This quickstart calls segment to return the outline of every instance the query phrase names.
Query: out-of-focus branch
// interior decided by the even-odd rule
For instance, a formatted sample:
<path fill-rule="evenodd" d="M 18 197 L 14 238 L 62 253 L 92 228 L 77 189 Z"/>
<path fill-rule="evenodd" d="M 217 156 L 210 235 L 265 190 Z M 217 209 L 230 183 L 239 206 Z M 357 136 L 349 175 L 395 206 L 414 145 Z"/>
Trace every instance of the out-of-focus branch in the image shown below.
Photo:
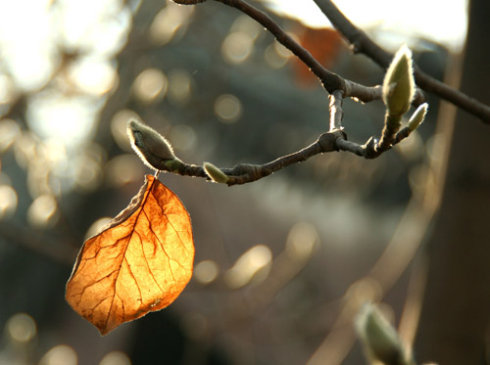
<path fill-rule="evenodd" d="M 14 224 L 5 222 L 0 222 L 0 237 L 6 241 L 21 246 L 45 256 L 46 256 L 57 262 L 64 264 L 68 264 L 72 262 L 76 254 L 75 244 L 66 244 L 66 239 L 64 240 L 50 236 L 50 234 L 44 231 L 26 227 L 20 227 Z"/>
<path fill-rule="evenodd" d="M 335 27 L 350 43 L 355 53 L 363 53 L 385 69 L 390 65 L 393 55 L 382 48 L 366 35 L 367 34 L 355 26 L 336 6 L 331 0 L 314 0 L 317 5 Z M 490 124 L 490 106 L 486 105 L 479 101 L 439 81 L 428 75 L 415 66 L 414 69 L 414 74 L 417 85 L 426 91 L 431 92 L 476 116 L 481 119 L 484 123 Z"/>
<path fill-rule="evenodd" d="M 364 301 L 381 301 L 387 292 L 394 286 L 413 260 L 439 207 L 439 196 L 441 192 L 439 187 L 432 186 L 426 189 L 422 188 L 413 194 L 396 228 L 390 241 L 383 252 L 366 275 L 355 282 L 347 289 L 341 300 L 344 303 L 330 331 L 310 359 L 307 365 L 325 364 L 341 364 L 355 342 L 355 334 L 352 328 L 352 318 Z M 403 338 L 408 338 L 416 323 L 404 323 Z M 428 177 L 426 184 L 430 184 L 431 179 Z M 358 289 L 361 294 L 353 295 Z M 415 321 L 418 318 L 410 318 Z"/>

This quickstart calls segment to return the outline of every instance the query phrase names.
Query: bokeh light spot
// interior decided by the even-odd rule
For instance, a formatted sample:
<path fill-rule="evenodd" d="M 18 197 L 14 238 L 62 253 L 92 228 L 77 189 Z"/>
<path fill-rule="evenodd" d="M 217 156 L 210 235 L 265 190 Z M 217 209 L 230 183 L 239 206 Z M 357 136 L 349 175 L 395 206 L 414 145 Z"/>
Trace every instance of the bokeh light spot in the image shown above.
<path fill-rule="evenodd" d="M 117 144 L 122 150 L 127 151 L 131 150 L 129 139 L 127 133 L 127 127 L 128 121 L 134 119 L 141 120 L 137 113 L 131 110 L 127 109 L 123 109 L 114 114 L 111 123 L 111 132 L 114 139 Z"/>
<path fill-rule="evenodd" d="M 108 92 L 116 86 L 118 76 L 114 67 L 111 63 L 105 60 L 89 59 L 83 59 L 73 64 L 69 69 L 70 77 L 82 91 L 95 95 L 102 95 Z"/>
<path fill-rule="evenodd" d="M 223 56 L 226 61 L 232 64 L 238 64 L 243 62 L 251 55 L 253 48 L 254 44 L 254 40 L 249 34 L 242 32 L 232 32 L 225 38 L 222 44 L 221 50 Z"/>
<path fill-rule="evenodd" d="M 293 53 L 287 48 L 276 40 L 274 40 L 273 45 L 275 52 L 282 57 L 287 58 L 293 56 Z M 297 36 L 293 33 L 288 33 L 289 36 L 293 38 L 296 42 L 300 43 L 300 41 Z"/>
<path fill-rule="evenodd" d="M 32 133 L 28 132 L 24 132 L 15 140 L 14 149 L 15 158 L 18 165 L 23 168 L 27 168 L 29 164 L 36 160 L 37 156 L 37 148 L 38 138 Z"/>
<path fill-rule="evenodd" d="M 140 73 L 136 78 L 133 85 L 133 89 L 136 97 L 141 101 L 145 103 L 150 103 L 155 101 L 164 97 L 167 91 L 168 83 L 166 75 L 161 71 L 157 69 L 153 68 L 148 68 Z"/>
<path fill-rule="evenodd" d="M 115 157 L 108 162 L 105 167 L 107 184 L 112 187 L 120 187 L 136 181 L 141 180 L 144 173 L 144 166 L 137 156 L 133 154 L 124 154 Z"/>
<path fill-rule="evenodd" d="M 173 147 L 178 150 L 185 151 L 190 151 L 195 147 L 197 138 L 196 134 L 193 128 L 187 125 L 180 125 L 180 124 L 172 127 L 170 131 L 169 138 L 172 142 Z"/>
<path fill-rule="evenodd" d="M 13 120 L 9 119 L 4 119 L 0 121 L 0 153 L 4 153 L 14 142 L 16 138 L 20 135 L 21 131 L 18 123 Z"/>
<path fill-rule="evenodd" d="M 248 250 L 239 257 L 231 269 L 228 270 L 225 275 L 225 281 L 230 288 L 237 289 L 247 285 L 254 277 L 258 273 L 270 265 L 272 261 L 272 253 L 268 247 L 264 245 L 256 245 Z"/>
<path fill-rule="evenodd" d="M 102 231 L 102 229 L 113 219 L 110 217 L 103 217 L 98 219 L 93 223 L 91 225 L 87 231 L 85 235 L 85 240 L 89 238 L 94 236 Z"/>
<path fill-rule="evenodd" d="M 264 31 L 262 27 L 258 22 L 251 18 L 247 15 L 241 15 L 236 18 L 231 27 L 231 32 L 241 32 L 246 34 L 250 36 L 254 40 Z"/>
<path fill-rule="evenodd" d="M 65 162 L 67 158 L 67 153 L 65 144 L 61 141 L 57 139 L 53 138 L 47 138 L 38 145 L 38 149 L 40 157 L 44 159 L 48 163 L 53 166 Z"/>
<path fill-rule="evenodd" d="M 96 120 L 96 114 L 101 106 L 93 104 L 93 99 L 86 96 L 76 95 L 65 95 L 60 92 L 45 91 L 37 94 L 29 100 L 27 111 L 27 122 L 33 132 L 37 134 L 40 138 L 55 138 L 64 143 L 68 149 L 74 150 L 82 143 L 86 141 L 93 133 Z"/>
<path fill-rule="evenodd" d="M 4 219 L 9 217 L 15 213 L 17 207 L 18 201 L 17 193 L 11 186 L 7 185 L 0 185 L 0 219 Z"/>
<path fill-rule="evenodd" d="M 175 69 L 169 72 L 169 85 L 168 96 L 171 101 L 178 103 L 184 103 L 190 98 L 192 90 L 192 79 L 190 75 L 187 71 L 179 69 Z"/>
<path fill-rule="evenodd" d="M 194 269 L 194 277 L 199 283 L 204 284 L 208 284 L 212 282 L 217 278 L 219 271 L 218 265 L 214 261 L 210 260 L 203 260 L 196 265 Z"/>
<path fill-rule="evenodd" d="M 15 87 L 10 77 L 4 74 L 0 74 L 0 104 L 6 104 L 12 102 L 15 91 Z"/>
<path fill-rule="evenodd" d="M 291 229 L 288 235 L 286 246 L 286 251 L 291 258 L 299 260 L 305 260 L 309 258 L 319 241 L 319 237 L 318 233 L 316 229 L 312 224 L 304 222 L 297 222 Z"/>
<path fill-rule="evenodd" d="M 41 359 L 39 365 L 77 365 L 78 363 L 77 355 L 74 349 L 67 345 L 57 345 L 49 350 Z"/>
<path fill-rule="evenodd" d="M 104 356 L 100 362 L 99 365 L 131 365 L 131 361 L 128 356 L 124 353 L 120 351 L 112 351 Z"/>
<path fill-rule="evenodd" d="M 383 289 L 380 284 L 377 280 L 370 277 L 365 277 L 359 280 L 358 280 L 351 285 L 347 290 L 345 295 L 348 300 L 349 305 L 353 307 L 353 311 L 357 311 L 364 302 L 370 301 L 374 302 L 380 299 L 383 293 Z"/>
<path fill-rule="evenodd" d="M 215 113 L 220 119 L 222 121 L 226 123 L 232 123 L 237 121 L 240 117 L 242 113 L 242 105 L 240 101 L 236 96 L 229 94 L 219 95 L 214 104 L 214 109 Z"/>
<path fill-rule="evenodd" d="M 32 225 L 39 228 L 46 228 L 51 226 L 55 224 L 58 217 L 58 208 L 56 200 L 54 196 L 48 194 L 44 194 L 36 198 L 32 203 L 28 209 L 27 214 L 28 222 Z"/>
<path fill-rule="evenodd" d="M 18 313 L 10 317 L 6 325 L 6 328 L 9 335 L 14 341 L 25 343 L 31 340 L 36 336 L 37 330 L 36 324 L 33 318 L 29 315 L 25 313 Z"/>
<path fill-rule="evenodd" d="M 286 65 L 289 59 L 292 54 L 288 49 L 278 42 L 276 40 L 272 43 L 265 49 L 264 54 L 265 60 L 270 67 L 278 69 Z"/>
<path fill-rule="evenodd" d="M 73 168 L 74 180 L 75 186 L 80 190 L 84 192 L 90 192 L 95 190 L 99 187 L 102 182 L 103 178 L 103 173 L 101 163 L 101 161 L 97 159 L 92 156 L 84 154 L 79 157 L 74 169 Z"/>
<path fill-rule="evenodd" d="M 149 31 L 151 40 L 156 43 L 162 45 L 171 41 L 178 30 L 187 24 L 195 8 L 191 6 L 181 6 L 175 3 L 167 2 L 167 6 L 158 12 L 152 23 Z"/>

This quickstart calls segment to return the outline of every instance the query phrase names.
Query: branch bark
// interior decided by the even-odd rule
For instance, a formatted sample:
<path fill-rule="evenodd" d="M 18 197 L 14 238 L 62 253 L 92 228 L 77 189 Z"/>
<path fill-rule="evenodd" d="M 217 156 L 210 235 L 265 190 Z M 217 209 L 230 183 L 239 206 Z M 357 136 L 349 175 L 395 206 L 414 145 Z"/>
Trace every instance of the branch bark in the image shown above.
<path fill-rule="evenodd" d="M 340 89 L 343 93 L 344 97 L 353 97 L 358 99 L 363 102 L 368 102 L 381 99 L 381 88 L 378 86 L 369 87 L 344 78 L 333 72 L 328 70 L 313 57 L 310 52 L 299 44 L 288 34 L 272 19 L 265 13 L 242 0 L 214 0 L 229 6 L 233 7 L 246 14 L 266 28 L 270 33 L 274 35 L 278 42 L 282 44 L 300 59 L 320 80 L 324 88 L 330 93 Z"/>
<path fill-rule="evenodd" d="M 355 26 L 336 6 L 331 0 L 314 0 L 317 5 L 335 27 L 348 41 L 352 46 L 354 53 L 363 53 L 379 65 L 385 69 L 388 67 L 393 57 L 393 55 L 382 48 L 366 35 L 366 33 Z M 439 81 L 428 75 L 415 66 L 414 71 L 415 79 L 418 86 L 426 91 L 431 92 L 478 117 L 486 124 L 490 124 L 490 106 L 487 105 Z"/>
<path fill-rule="evenodd" d="M 363 145 L 347 140 L 347 136 L 342 127 L 343 112 L 342 107 L 342 99 L 346 97 L 353 97 L 364 102 L 382 99 L 382 86 L 368 87 L 344 78 L 328 70 L 313 57 L 310 52 L 300 45 L 271 18 L 265 13 L 243 0 L 214 0 L 237 9 L 250 17 L 266 28 L 277 40 L 294 54 L 319 78 L 329 95 L 330 118 L 329 123 L 329 131 L 319 136 L 316 142 L 298 151 L 278 158 L 262 165 L 252 164 L 240 164 L 230 168 L 215 167 L 226 176 L 225 183 L 230 186 L 255 181 L 292 164 L 304 161 L 317 154 L 335 151 L 347 151 L 368 159 L 375 158 L 390 149 L 409 135 L 412 131 L 406 127 L 398 132 L 398 128 L 386 128 L 392 126 L 387 118 L 380 140 L 372 137 Z M 162 159 L 156 168 L 160 171 L 166 171 L 188 176 L 201 177 L 211 180 L 202 166 L 185 163 L 178 159 L 170 160 Z M 369 38 L 351 24 L 347 18 L 339 17 L 340 24 L 355 34 L 355 38 L 362 40 Z M 373 43 L 371 45 L 379 48 L 377 53 L 388 66 L 391 61 L 391 56 Z M 177 3 L 184 5 L 195 5 L 206 0 L 173 0 Z M 416 105 L 420 104 L 425 97 L 418 89 L 412 103 Z"/>

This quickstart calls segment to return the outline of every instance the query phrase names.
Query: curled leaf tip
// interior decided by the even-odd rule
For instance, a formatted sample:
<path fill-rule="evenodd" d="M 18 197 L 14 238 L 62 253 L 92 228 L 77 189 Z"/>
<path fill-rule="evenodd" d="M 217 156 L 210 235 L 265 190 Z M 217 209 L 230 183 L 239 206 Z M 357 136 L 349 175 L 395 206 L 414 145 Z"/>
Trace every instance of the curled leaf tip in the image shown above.
<path fill-rule="evenodd" d="M 395 116 L 401 116 L 409 109 L 415 93 L 415 83 L 413 73 L 412 58 L 412 54 L 410 50 L 406 45 L 402 45 L 395 55 L 386 73 L 383 84 L 382 92 L 383 100 L 387 108 L 389 114 Z"/>
<path fill-rule="evenodd" d="M 143 162 L 149 167 L 153 169 L 160 170 L 164 170 L 164 163 L 167 161 L 176 159 L 173 149 L 169 142 L 160 134 L 152 128 L 141 122 L 136 120 L 130 120 L 128 123 L 127 132 L 133 149 Z"/>
<path fill-rule="evenodd" d="M 229 177 L 220 169 L 216 166 L 209 162 L 204 162 L 203 167 L 206 173 L 212 181 L 219 183 L 226 183 L 229 181 Z"/>

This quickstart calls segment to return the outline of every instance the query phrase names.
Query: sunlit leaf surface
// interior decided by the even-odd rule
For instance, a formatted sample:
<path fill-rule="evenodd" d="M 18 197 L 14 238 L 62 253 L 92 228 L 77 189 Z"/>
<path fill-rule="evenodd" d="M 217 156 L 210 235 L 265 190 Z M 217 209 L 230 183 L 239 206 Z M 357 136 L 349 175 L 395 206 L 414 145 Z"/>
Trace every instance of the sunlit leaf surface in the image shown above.
<path fill-rule="evenodd" d="M 141 317 L 152 311 L 156 311 L 166 307 L 177 298 L 191 278 L 194 254 L 190 217 L 177 196 L 154 177 L 147 175 L 145 184 L 131 201 L 128 207 L 112 220 L 102 232 L 86 241 L 79 254 L 66 288 L 66 299 L 73 309 L 97 327 L 101 333 L 105 334 L 121 324 Z"/>

